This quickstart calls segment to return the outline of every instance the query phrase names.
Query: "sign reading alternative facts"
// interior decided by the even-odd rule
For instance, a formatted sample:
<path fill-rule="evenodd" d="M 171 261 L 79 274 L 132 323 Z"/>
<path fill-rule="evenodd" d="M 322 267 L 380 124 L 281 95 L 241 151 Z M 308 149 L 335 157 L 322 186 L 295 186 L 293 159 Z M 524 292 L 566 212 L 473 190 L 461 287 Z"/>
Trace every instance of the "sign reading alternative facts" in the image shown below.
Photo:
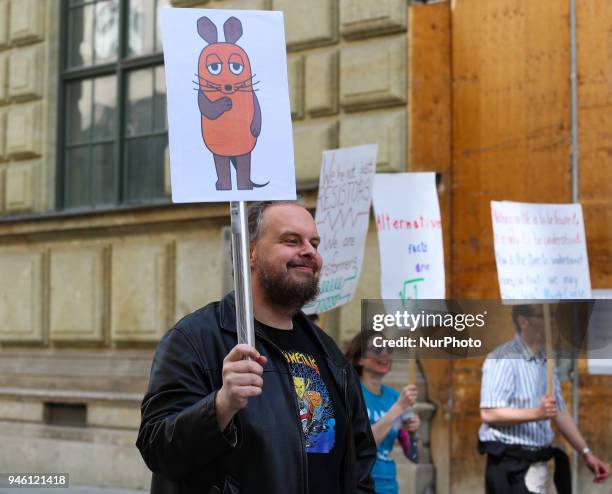
<path fill-rule="evenodd" d="M 319 251 L 323 259 L 323 267 L 320 283 L 320 293 L 317 299 L 303 308 L 307 314 L 324 312 L 340 306 L 350 301 L 354 295 L 360 275 L 363 260 L 365 239 L 367 233 L 374 175 L 376 166 L 377 152 L 377 145 L 366 145 L 323 152 L 323 158 L 315 219 L 321 240 Z"/>
<path fill-rule="evenodd" d="M 410 299 L 444 299 L 445 292 L 444 260 L 440 211 L 434 173 L 400 173 L 396 174 L 377 174 L 374 182 L 373 201 L 379 242 L 381 269 L 381 295 L 383 299 L 400 299 L 405 302 Z"/>
<path fill-rule="evenodd" d="M 163 8 L 160 15 L 163 37 L 168 111 L 172 198 L 174 202 L 217 202 L 291 199 L 296 199 L 294 160 L 283 17 L 281 12 L 235 11 L 201 9 Z"/>
<path fill-rule="evenodd" d="M 580 204 L 538 204 L 492 201 L 491 205 L 496 263 L 500 289 L 502 299 L 582 299 L 591 297 L 591 287 L 582 210 Z"/>

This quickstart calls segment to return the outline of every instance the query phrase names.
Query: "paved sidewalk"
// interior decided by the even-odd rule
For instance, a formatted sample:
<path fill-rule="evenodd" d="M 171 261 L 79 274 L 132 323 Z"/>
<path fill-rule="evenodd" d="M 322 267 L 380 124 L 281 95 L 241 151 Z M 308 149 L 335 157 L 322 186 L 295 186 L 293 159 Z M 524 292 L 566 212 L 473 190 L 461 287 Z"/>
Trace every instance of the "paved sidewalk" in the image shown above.
<path fill-rule="evenodd" d="M 68 488 L 22 488 L 24 487 L 14 488 L 0 487 L 0 494 L 61 494 L 65 493 L 74 494 L 148 494 L 148 491 L 121 490 L 122 489 L 103 488 L 80 486 L 72 486 Z"/>

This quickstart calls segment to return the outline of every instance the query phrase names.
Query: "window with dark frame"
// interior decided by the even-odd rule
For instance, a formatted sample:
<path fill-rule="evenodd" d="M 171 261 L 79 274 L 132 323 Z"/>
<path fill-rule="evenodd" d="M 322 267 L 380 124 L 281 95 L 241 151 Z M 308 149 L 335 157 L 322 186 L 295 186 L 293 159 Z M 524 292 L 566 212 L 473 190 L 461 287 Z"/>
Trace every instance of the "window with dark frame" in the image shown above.
<path fill-rule="evenodd" d="M 62 55 L 60 79 L 58 207 L 62 209 L 88 209 L 157 202 L 165 200 L 164 182 L 167 151 L 166 90 L 158 12 L 160 7 L 169 6 L 169 0 L 62 0 Z"/>

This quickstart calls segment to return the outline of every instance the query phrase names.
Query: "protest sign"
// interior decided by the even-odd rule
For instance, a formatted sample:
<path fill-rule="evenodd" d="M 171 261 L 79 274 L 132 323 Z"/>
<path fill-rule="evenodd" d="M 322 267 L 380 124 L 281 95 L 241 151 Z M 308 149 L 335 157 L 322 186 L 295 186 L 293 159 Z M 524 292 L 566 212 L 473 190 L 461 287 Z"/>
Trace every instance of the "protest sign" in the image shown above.
<path fill-rule="evenodd" d="M 383 299 L 400 299 L 404 301 L 411 299 L 443 299 L 445 295 L 445 279 L 441 219 L 434 173 L 401 173 L 397 174 L 377 174 L 374 181 L 373 202 L 378 234 L 381 268 L 381 295 Z"/>
<path fill-rule="evenodd" d="M 323 268 L 320 281 L 320 293 L 316 300 L 306 305 L 303 310 L 308 314 L 320 313 L 336 308 L 350 301 L 354 295 L 360 275 L 363 260 L 365 240 L 367 234 L 373 182 L 376 167 L 377 145 L 365 145 L 355 147 L 325 151 L 323 155 L 315 220 L 321 241 L 319 251 L 323 259 Z"/>
<path fill-rule="evenodd" d="M 172 196 L 174 202 L 212 202 L 296 199 L 292 136 L 283 17 L 282 12 L 236 11 L 205 9 L 182 9 L 162 8 L 160 17 L 162 25 L 167 92 Z"/>
<path fill-rule="evenodd" d="M 502 299 L 582 299 L 591 297 L 591 289 L 582 210 L 580 204 L 537 204 L 491 201 L 495 254 L 500 290 Z"/>

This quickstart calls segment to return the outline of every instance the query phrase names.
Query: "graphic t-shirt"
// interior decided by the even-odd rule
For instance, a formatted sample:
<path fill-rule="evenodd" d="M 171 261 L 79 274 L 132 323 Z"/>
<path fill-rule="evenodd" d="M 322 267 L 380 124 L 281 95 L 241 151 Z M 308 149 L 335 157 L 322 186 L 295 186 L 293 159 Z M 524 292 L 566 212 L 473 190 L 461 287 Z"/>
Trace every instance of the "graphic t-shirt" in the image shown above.
<path fill-rule="evenodd" d="M 377 452 L 376 461 L 372 470 L 372 477 L 375 483 L 375 490 L 377 494 L 397 494 L 398 490 L 398 486 L 396 476 L 396 465 L 390 454 L 399 431 L 399 423 L 396 421 L 383 441 L 378 447 Z M 363 384 L 361 386 L 369 418 L 371 424 L 378 422 L 399 398 L 399 392 L 394 389 L 384 385 L 381 386 L 381 394 L 379 395 L 372 393 Z"/>
<path fill-rule="evenodd" d="M 311 494 L 336 494 L 341 491 L 342 466 L 347 444 L 347 428 L 345 411 L 339 393 L 328 368 L 323 353 L 318 344 L 305 328 L 295 327 L 291 330 L 276 329 L 257 322 L 258 326 L 269 339 L 281 350 L 288 364 L 297 398 L 299 419 L 305 439 L 305 447 L 308 458 L 309 489 Z"/>

